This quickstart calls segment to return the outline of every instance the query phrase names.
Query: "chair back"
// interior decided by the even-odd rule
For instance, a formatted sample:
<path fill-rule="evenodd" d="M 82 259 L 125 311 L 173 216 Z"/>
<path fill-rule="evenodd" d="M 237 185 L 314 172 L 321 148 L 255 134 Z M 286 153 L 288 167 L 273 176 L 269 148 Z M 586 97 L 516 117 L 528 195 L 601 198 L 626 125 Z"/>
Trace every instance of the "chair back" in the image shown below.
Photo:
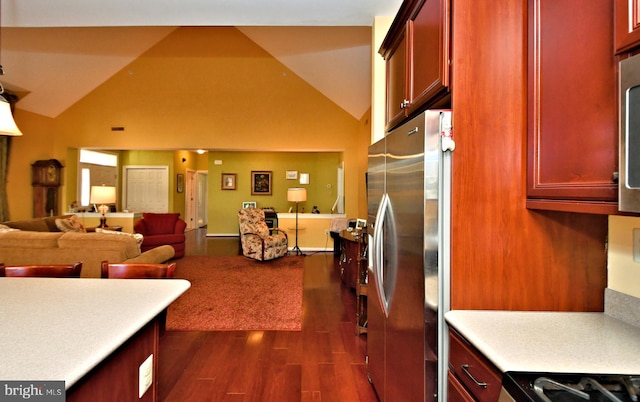
<path fill-rule="evenodd" d="M 262 237 L 267 237 L 270 233 L 268 225 L 266 224 L 264 210 L 260 208 L 251 208 L 243 208 L 238 212 L 239 224 L 241 234 L 254 233 Z"/>
<path fill-rule="evenodd" d="M 150 279 L 173 278 L 176 266 L 176 263 L 162 264 L 140 263 L 108 263 L 107 261 L 103 261 L 101 265 L 101 274 L 102 278 L 119 279 Z"/>
<path fill-rule="evenodd" d="M 82 262 L 78 262 L 74 264 L 37 265 L 7 266 L 0 264 L 0 277 L 40 277 L 63 278 L 79 278 L 82 270 Z"/>

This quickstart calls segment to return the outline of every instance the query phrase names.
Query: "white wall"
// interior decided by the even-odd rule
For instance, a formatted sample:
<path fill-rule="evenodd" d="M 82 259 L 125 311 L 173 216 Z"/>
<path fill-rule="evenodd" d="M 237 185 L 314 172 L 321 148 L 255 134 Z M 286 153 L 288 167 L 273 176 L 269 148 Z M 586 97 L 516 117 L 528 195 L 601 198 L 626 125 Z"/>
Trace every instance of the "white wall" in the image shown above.
<path fill-rule="evenodd" d="M 633 261 L 633 228 L 640 228 L 640 218 L 636 217 L 609 216 L 608 257 L 608 287 L 619 292 L 624 293 L 631 296 L 640 298 L 640 263 Z"/>

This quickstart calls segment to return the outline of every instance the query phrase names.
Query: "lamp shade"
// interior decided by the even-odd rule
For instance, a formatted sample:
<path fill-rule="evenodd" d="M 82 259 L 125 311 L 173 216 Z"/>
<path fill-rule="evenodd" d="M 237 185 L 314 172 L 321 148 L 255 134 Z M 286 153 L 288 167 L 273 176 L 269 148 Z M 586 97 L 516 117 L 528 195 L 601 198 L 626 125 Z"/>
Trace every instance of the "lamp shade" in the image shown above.
<path fill-rule="evenodd" d="M 110 186 L 92 186 L 91 188 L 90 203 L 95 204 L 112 204 L 116 202 L 116 187 Z"/>
<path fill-rule="evenodd" d="M 287 200 L 291 202 L 299 202 L 306 201 L 307 199 L 307 192 L 306 188 L 289 188 L 287 194 Z"/>
<path fill-rule="evenodd" d="M 21 136 L 23 135 L 17 126 L 14 120 L 12 115 L 10 103 L 5 100 L 1 95 L 0 98 L 0 135 L 11 136 Z"/>

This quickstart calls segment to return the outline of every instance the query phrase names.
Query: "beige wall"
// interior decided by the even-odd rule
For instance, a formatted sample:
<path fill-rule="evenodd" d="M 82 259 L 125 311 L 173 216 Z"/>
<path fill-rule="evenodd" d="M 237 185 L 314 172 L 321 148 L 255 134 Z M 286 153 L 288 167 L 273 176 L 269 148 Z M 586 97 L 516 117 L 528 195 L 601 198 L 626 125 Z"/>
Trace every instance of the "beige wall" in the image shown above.
<path fill-rule="evenodd" d="M 66 208 L 75 192 L 66 188 L 67 183 L 76 181 L 75 149 L 84 147 L 117 150 L 193 150 L 201 148 L 222 151 L 248 150 L 253 151 L 322 151 L 343 152 L 345 166 L 346 210 L 348 215 L 355 216 L 367 205 L 362 206 L 368 135 L 370 130 L 369 113 L 360 120 L 354 118 L 304 81 L 233 27 L 179 28 L 56 118 L 51 119 L 17 110 L 15 118 L 25 136 L 14 139 L 9 172 L 9 210 L 12 220 L 32 217 L 32 198 L 30 164 L 39 159 L 59 159 L 65 167 L 61 207 Z M 179 153 L 175 153 L 171 187 L 175 186 L 175 174 L 186 170 Z M 172 197 L 169 205 L 184 210 L 184 193 Z M 210 174 L 210 186 L 218 186 L 219 176 Z M 123 126 L 125 131 L 111 131 L 112 126 Z"/>
<path fill-rule="evenodd" d="M 640 263 L 633 260 L 633 228 L 640 228 L 640 217 L 609 216 L 609 223 L 608 248 L 608 287 L 614 290 L 636 297 L 640 297 Z"/>

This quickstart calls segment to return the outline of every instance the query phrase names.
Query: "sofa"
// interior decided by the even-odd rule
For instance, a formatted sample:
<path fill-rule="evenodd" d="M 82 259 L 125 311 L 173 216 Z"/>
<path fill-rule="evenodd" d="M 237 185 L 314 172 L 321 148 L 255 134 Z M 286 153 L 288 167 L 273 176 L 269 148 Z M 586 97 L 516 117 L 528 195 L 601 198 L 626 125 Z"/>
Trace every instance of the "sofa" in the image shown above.
<path fill-rule="evenodd" d="M 6 229 L 0 233 L 0 263 L 7 265 L 56 264 L 66 264 L 78 262 L 83 262 L 81 277 L 101 278 L 101 261 L 135 263 L 164 263 L 174 257 L 174 249 L 170 246 L 158 247 L 142 253 L 134 237 L 127 235 L 109 233 L 61 232 L 55 224 L 55 220 L 62 217 L 48 217 L 6 222 L 1 224 L 14 230 Z"/>
<path fill-rule="evenodd" d="M 134 231 L 143 235 L 142 252 L 147 251 L 163 245 L 169 245 L 174 248 L 175 254 L 175 258 L 180 258 L 184 256 L 185 252 L 185 234 L 186 224 L 184 220 L 180 219 L 180 213 L 143 213 L 142 218 L 134 223 Z"/>

